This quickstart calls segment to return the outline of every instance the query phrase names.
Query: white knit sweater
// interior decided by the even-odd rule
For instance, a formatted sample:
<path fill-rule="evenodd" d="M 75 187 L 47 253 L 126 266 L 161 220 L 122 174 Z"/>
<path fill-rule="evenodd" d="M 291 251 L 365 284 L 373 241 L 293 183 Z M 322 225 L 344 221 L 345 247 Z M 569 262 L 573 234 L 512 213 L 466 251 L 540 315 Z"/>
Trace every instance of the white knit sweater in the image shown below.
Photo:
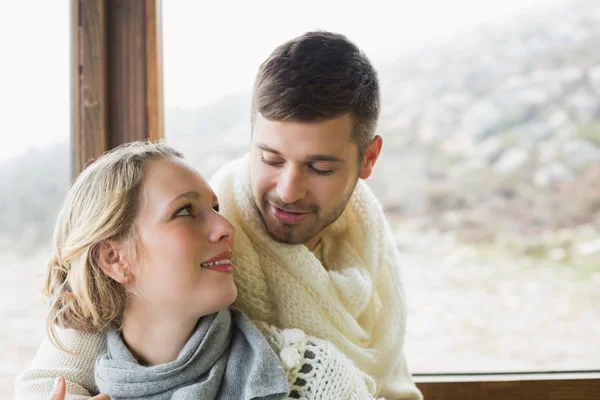
<path fill-rule="evenodd" d="M 280 328 L 298 328 L 310 335 L 329 341 L 344 353 L 354 364 L 376 382 L 376 395 L 392 400 L 417 400 L 423 397 L 412 381 L 406 365 L 403 348 L 406 323 L 406 309 L 404 292 L 399 272 L 400 262 L 395 243 L 381 206 L 365 183 L 360 180 L 348 205 L 340 217 L 325 230 L 320 241 L 320 250 L 316 256 L 304 245 L 291 245 L 275 242 L 265 231 L 253 202 L 249 171 L 249 155 L 226 165 L 212 178 L 211 184 L 219 198 L 222 213 L 237 227 L 234 264 L 238 266 L 235 277 L 238 288 L 236 306 L 256 322 L 262 321 Z"/>

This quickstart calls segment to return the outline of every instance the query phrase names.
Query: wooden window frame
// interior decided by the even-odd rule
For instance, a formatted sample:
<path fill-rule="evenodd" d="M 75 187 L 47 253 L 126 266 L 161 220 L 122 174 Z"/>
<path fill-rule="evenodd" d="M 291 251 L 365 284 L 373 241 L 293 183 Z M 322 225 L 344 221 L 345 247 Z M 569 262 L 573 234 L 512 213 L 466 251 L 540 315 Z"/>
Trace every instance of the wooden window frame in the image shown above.
<path fill-rule="evenodd" d="M 160 0 L 71 0 L 71 62 L 72 68 L 71 99 L 72 122 L 71 127 L 73 176 L 77 175 L 89 162 L 119 144 L 141 139 L 158 140 L 164 137 L 163 126 L 162 63 L 160 22 L 161 8 Z"/>
<path fill-rule="evenodd" d="M 164 137 L 163 118 L 161 31 L 161 0 L 72 0 L 72 148 L 73 174 L 77 175 L 89 161 L 119 144 L 139 139 L 159 140 Z M 487 399 L 536 400 L 540 399 L 569 400 L 600 399 L 600 371 L 576 372 L 515 374 L 415 374 L 414 378 L 427 400 L 454 400 Z"/>

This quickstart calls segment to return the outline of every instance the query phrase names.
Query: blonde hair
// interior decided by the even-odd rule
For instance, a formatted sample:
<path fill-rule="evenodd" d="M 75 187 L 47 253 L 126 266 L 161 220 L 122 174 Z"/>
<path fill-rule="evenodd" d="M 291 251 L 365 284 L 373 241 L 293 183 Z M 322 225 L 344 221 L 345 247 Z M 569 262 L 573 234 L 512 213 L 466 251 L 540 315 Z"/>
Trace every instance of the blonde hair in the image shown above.
<path fill-rule="evenodd" d="M 98 248 L 103 241 L 112 240 L 135 239 L 135 220 L 141 199 L 145 164 L 152 160 L 173 156 L 183 158 L 182 154 L 163 143 L 152 143 L 148 141 L 138 141 L 121 145 L 106 153 L 84 169 L 73 184 L 67 194 L 58 216 L 54 232 L 54 251 L 47 267 L 43 291 L 50 299 L 50 308 L 47 320 L 47 330 L 52 343 L 66 351 L 57 337 L 56 326 L 88 332 L 104 332 L 108 329 L 120 327 L 125 309 L 127 294 L 123 286 L 106 275 L 98 266 Z"/>

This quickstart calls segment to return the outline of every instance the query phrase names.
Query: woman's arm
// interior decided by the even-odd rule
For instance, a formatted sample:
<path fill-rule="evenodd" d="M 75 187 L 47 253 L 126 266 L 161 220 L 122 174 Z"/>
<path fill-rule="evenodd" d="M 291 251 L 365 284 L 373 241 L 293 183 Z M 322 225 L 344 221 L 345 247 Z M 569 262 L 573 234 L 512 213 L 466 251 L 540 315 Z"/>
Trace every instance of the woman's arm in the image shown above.
<path fill-rule="evenodd" d="M 87 398 L 98 393 L 94 380 L 94 366 L 96 358 L 106 349 L 106 342 L 105 335 L 94 333 L 84 333 L 72 330 L 65 330 L 57 329 L 58 336 L 62 343 L 71 353 L 67 353 L 54 346 L 48 338 L 44 339 L 28 370 L 17 377 L 15 388 L 15 400 L 47 400 L 52 391 L 56 377 L 63 377 L 66 382 L 66 400 L 77 400 Z"/>

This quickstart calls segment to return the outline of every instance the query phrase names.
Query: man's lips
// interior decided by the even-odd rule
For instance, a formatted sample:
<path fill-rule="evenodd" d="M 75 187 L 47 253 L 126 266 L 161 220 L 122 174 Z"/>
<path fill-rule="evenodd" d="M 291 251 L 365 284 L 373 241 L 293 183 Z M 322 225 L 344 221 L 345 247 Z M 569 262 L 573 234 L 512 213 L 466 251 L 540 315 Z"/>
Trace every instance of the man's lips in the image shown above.
<path fill-rule="evenodd" d="M 272 205 L 270 205 L 273 214 L 276 220 L 282 223 L 287 225 L 291 225 L 298 224 L 311 214 L 311 212 L 294 212 L 285 210 Z"/>

